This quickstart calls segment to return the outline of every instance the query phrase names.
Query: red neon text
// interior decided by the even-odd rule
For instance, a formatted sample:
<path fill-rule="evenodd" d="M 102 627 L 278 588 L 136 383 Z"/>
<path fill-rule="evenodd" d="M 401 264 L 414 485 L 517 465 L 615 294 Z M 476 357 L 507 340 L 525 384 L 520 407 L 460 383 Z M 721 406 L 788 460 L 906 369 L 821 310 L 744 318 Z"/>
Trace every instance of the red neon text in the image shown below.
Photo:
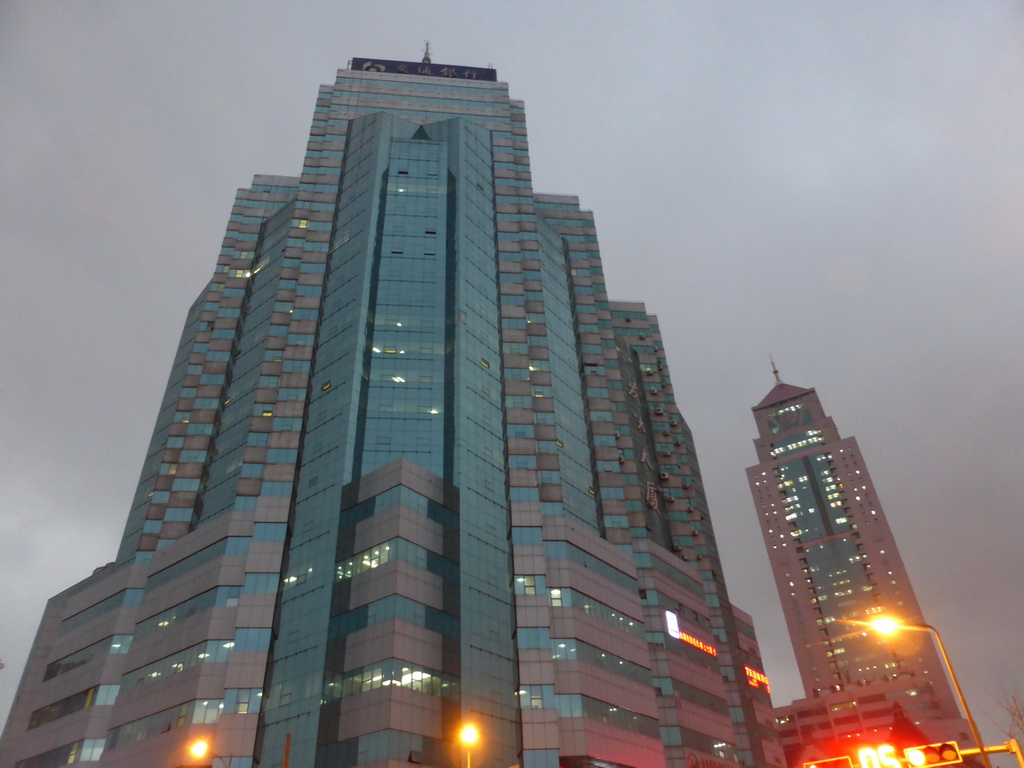
<path fill-rule="evenodd" d="M 712 645 L 688 634 L 681 632 L 679 634 L 679 639 L 713 656 L 717 656 L 717 649 Z"/>
<path fill-rule="evenodd" d="M 763 685 L 765 691 L 770 693 L 770 689 L 768 677 L 762 672 L 760 672 L 748 666 L 745 666 L 745 670 L 750 686 L 757 687 Z"/>

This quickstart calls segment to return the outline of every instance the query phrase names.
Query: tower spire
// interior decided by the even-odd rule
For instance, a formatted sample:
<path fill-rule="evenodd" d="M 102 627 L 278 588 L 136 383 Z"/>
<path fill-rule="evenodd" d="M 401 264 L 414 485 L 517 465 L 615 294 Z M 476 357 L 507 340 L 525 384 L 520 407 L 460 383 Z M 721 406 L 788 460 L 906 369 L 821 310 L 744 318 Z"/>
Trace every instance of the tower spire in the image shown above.
<path fill-rule="evenodd" d="M 430 41 L 426 39 L 425 43 L 424 54 L 422 59 L 422 63 L 427 64 L 431 64 L 430 47 Z"/>
<path fill-rule="evenodd" d="M 783 383 L 776 365 L 772 356 L 770 354 L 769 358 L 772 366 L 772 370 L 777 384 Z"/>

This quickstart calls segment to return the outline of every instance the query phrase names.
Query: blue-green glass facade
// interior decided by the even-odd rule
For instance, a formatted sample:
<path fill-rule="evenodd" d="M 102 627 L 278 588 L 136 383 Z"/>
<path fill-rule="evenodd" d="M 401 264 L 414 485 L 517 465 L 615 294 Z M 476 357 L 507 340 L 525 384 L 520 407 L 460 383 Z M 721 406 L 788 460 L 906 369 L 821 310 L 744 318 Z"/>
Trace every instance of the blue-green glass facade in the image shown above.
<path fill-rule="evenodd" d="M 607 299 L 593 218 L 574 197 L 534 193 L 523 108 L 486 69 L 358 60 L 365 69 L 342 70 L 319 94 L 301 176 L 260 176 L 238 193 L 213 278 L 189 314 L 117 559 L 108 568 L 51 601 L 27 677 L 30 687 L 10 724 L 10 767 L 31 768 L 86 761 L 106 766 L 181 765 L 188 741 L 205 736 L 236 768 L 358 766 L 384 760 L 449 767 L 465 757 L 454 735 L 469 720 L 482 730 L 473 763 L 528 768 L 584 766 L 782 765 L 767 717 L 769 704 L 750 620 L 729 603 L 691 436 L 675 402 L 657 321 L 640 304 L 617 304 Z M 64 710 L 90 699 L 88 722 Z M 57 669 L 43 687 L 31 681 Z"/>

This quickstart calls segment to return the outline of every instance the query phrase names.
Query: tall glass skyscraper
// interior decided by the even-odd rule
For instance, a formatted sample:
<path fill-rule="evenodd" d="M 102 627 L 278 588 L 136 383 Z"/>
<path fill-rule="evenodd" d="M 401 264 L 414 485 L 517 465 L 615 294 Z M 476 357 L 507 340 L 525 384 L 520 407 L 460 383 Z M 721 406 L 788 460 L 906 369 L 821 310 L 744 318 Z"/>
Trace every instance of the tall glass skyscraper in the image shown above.
<path fill-rule="evenodd" d="M 767 688 L 750 619 L 729 601 L 690 432 L 675 403 L 657 320 L 640 305 L 607 299 L 592 215 L 574 197 L 537 194 L 532 189 L 524 110 L 491 69 L 357 58 L 319 93 L 301 176 L 259 176 L 237 195 L 215 273 L 188 317 L 116 560 L 49 602 L 4 738 L 1 768 L 46 768 L 66 764 L 320 768 L 391 763 L 537 768 L 781 766 Z M 185 748 L 198 737 L 209 740 L 216 757 L 192 758 Z M 461 746 L 455 734 L 469 721 L 481 732 L 477 745 Z"/>
<path fill-rule="evenodd" d="M 891 731 L 895 706 L 911 721 L 932 731 L 937 739 L 968 738 L 942 660 L 926 632 L 907 632 L 888 638 L 868 629 L 865 623 L 884 615 L 919 624 L 925 621 L 855 437 L 841 437 L 831 417 L 826 415 L 815 390 L 783 383 L 775 370 L 776 385 L 753 410 L 759 436 L 754 442 L 759 463 L 746 470 L 806 696 L 779 710 L 782 740 L 787 749 L 835 740 L 867 738 Z"/>

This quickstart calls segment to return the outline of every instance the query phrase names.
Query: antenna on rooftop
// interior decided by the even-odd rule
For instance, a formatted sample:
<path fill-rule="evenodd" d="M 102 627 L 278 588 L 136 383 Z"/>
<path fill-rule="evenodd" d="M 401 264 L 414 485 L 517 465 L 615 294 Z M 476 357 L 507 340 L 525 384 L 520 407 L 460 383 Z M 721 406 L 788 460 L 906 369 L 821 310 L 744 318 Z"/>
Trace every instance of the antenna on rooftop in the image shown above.
<path fill-rule="evenodd" d="M 425 43 L 424 54 L 422 59 L 422 63 L 427 64 L 431 64 L 430 47 L 430 42 L 428 39 Z"/>
<path fill-rule="evenodd" d="M 780 375 L 776 365 L 771 354 L 770 353 L 769 357 L 772 367 L 772 371 L 775 377 L 776 382 L 779 384 L 783 383 L 780 377 Z"/>

